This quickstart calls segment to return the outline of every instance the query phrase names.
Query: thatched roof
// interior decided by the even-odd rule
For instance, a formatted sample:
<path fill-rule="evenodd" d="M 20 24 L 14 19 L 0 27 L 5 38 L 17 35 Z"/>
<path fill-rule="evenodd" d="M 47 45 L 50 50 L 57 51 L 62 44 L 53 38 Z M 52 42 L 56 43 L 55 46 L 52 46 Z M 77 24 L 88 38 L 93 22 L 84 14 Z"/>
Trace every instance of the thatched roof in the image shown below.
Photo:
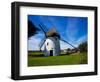
<path fill-rule="evenodd" d="M 46 33 L 47 37 L 51 37 L 56 36 L 59 38 L 60 38 L 60 36 L 57 32 L 55 28 L 52 28 Z"/>

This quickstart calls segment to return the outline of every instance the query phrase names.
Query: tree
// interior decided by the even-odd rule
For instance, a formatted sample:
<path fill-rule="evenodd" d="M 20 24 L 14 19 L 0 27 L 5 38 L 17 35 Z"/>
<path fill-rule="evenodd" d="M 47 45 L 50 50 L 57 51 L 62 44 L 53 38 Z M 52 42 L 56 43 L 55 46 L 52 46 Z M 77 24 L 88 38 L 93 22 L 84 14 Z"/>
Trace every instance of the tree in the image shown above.
<path fill-rule="evenodd" d="M 87 52 L 87 41 L 82 43 L 78 46 L 78 47 L 81 53 L 82 52 Z"/>
<path fill-rule="evenodd" d="M 29 38 L 34 35 L 37 34 L 38 30 L 39 31 L 41 30 L 35 26 L 29 19 L 28 21 L 28 38 Z"/>

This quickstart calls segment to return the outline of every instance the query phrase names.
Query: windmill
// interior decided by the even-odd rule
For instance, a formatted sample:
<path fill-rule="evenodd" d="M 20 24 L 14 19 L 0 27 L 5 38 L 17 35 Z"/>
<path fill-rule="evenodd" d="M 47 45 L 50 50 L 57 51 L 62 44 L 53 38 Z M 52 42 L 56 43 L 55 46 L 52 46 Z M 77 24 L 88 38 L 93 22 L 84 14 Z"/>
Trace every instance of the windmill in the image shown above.
<path fill-rule="evenodd" d="M 61 52 L 60 47 L 60 40 L 68 44 L 74 48 L 74 49 L 78 49 L 77 48 L 65 40 L 61 38 L 60 34 L 59 34 L 55 28 L 54 28 L 55 27 L 51 21 L 49 20 L 52 24 L 53 25 L 53 28 L 49 29 L 49 31 L 43 23 L 39 24 L 39 26 L 44 34 L 45 36 L 41 41 L 39 44 L 40 51 L 42 47 L 44 44 L 44 56 L 56 56 L 60 55 L 60 50 Z"/>

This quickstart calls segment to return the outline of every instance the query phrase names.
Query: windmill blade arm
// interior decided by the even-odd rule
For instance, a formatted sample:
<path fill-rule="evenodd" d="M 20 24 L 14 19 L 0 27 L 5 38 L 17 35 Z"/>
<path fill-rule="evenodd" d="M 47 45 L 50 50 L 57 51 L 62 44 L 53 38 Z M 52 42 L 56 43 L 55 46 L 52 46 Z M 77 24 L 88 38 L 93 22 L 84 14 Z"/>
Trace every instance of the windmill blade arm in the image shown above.
<path fill-rule="evenodd" d="M 42 27 L 45 31 L 46 33 L 48 30 L 48 29 L 42 22 L 41 24 Z"/>
<path fill-rule="evenodd" d="M 47 39 L 43 38 L 40 43 L 39 45 L 40 51 L 42 47 L 46 40 Z"/>
<path fill-rule="evenodd" d="M 46 32 L 42 27 L 39 23 L 39 25 L 40 27 L 43 32 L 44 32 L 46 38 Z"/>
<path fill-rule="evenodd" d="M 40 49 L 40 51 L 42 47 L 45 41 L 41 44 Z"/>
<path fill-rule="evenodd" d="M 77 49 L 77 48 L 67 41 L 63 39 L 59 39 L 62 41 L 68 44 L 74 48 Z"/>

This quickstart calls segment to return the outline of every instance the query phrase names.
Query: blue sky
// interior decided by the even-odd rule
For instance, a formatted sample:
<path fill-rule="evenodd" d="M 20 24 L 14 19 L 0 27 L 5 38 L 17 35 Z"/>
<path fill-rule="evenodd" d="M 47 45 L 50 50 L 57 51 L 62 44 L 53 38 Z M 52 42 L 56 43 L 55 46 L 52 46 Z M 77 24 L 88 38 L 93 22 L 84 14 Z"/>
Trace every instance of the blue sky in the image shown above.
<path fill-rule="evenodd" d="M 37 28 L 41 28 L 39 26 L 39 24 L 43 23 L 49 31 L 50 28 L 54 28 L 52 27 L 56 28 L 57 32 L 59 33 L 61 38 L 67 41 L 73 45 L 77 47 L 79 44 L 85 41 L 87 41 L 88 25 L 88 18 L 86 17 L 79 17 L 63 16 L 43 16 L 39 15 L 41 16 L 37 15 L 28 15 L 28 20 L 33 21 L 31 22 L 35 24 Z M 38 46 L 40 42 L 44 37 L 44 33 L 41 31 L 39 31 L 38 34 L 35 35 L 29 38 L 28 43 L 28 50 L 39 50 L 39 46 Z M 60 42 L 61 49 L 73 48 L 71 46 L 61 41 Z"/>

